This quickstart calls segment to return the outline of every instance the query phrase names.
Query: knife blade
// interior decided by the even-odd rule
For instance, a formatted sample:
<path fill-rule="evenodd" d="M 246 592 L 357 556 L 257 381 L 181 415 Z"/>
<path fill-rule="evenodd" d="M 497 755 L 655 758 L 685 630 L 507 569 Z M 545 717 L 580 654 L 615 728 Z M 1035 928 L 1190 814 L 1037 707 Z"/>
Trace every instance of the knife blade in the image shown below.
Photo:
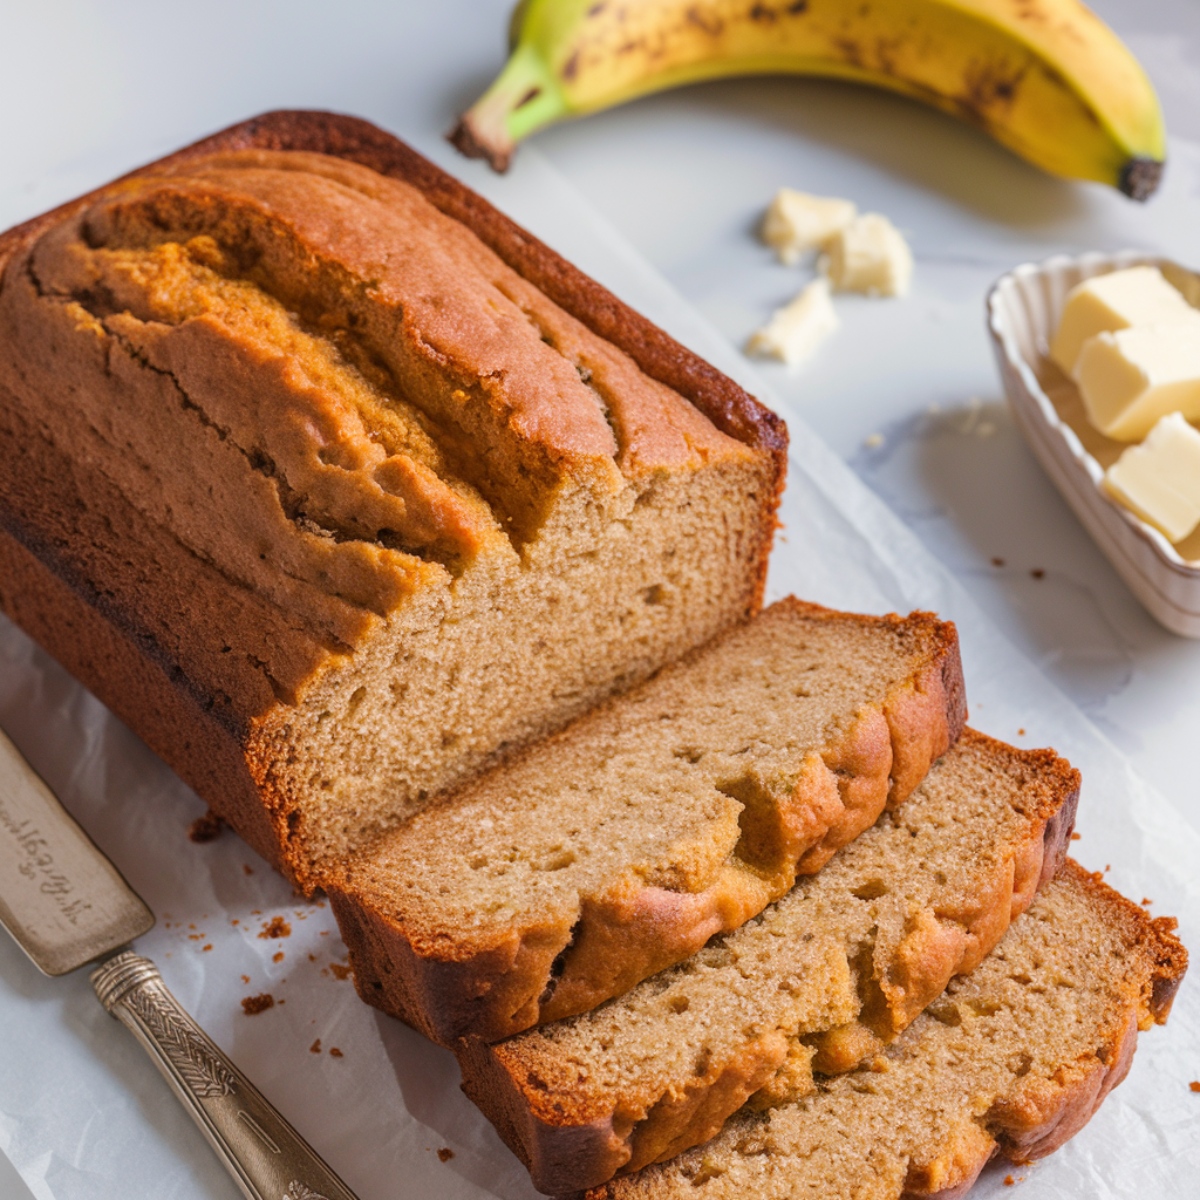
<path fill-rule="evenodd" d="M 129 942 L 153 928 L 155 916 L 5 735 L 0 730 L 0 923 L 43 973 L 58 977 L 92 963 L 91 983 L 102 1005 L 134 1034 L 200 1128 L 248 1200 L 356 1200 L 348 1188 L 225 1055 L 173 997 L 152 961 L 128 948 Z"/>
<path fill-rule="evenodd" d="M 0 921 L 38 968 L 50 977 L 64 975 L 121 947 L 154 927 L 154 915 L 65 809 L 4 734 L 0 732 Z"/>

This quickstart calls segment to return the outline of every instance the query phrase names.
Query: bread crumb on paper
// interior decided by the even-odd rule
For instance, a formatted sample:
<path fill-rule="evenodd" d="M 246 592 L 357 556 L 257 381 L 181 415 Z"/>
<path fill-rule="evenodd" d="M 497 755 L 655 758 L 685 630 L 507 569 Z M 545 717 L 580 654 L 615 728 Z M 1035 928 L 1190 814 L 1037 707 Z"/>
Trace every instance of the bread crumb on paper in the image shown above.
<path fill-rule="evenodd" d="M 188 837 L 192 842 L 200 844 L 210 842 L 219 837 L 224 827 L 224 823 L 218 815 L 209 810 L 206 814 L 190 823 L 188 830 Z"/>
<path fill-rule="evenodd" d="M 275 998 L 269 993 L 263 993 L 258 995 L 245 997 L 241 1001 L 242 1009 L 247 1016 L 257 1015 L 275 1006 Z"/>
<path fill-rule="evenodd" d="M 291 926 L 283 917 L 277 916 L 264 923 L 262 930 L 258 935 L 259 939 L 278 938 L 285 938 L 291 935 Z"/>
<path fill-rule="evenodd" d="M 454 1158 L 454 1151 L 448 1147 L 442 1147 L 437 1150 L 437 1156 L 441 1162 L 445 1163 Z"/>

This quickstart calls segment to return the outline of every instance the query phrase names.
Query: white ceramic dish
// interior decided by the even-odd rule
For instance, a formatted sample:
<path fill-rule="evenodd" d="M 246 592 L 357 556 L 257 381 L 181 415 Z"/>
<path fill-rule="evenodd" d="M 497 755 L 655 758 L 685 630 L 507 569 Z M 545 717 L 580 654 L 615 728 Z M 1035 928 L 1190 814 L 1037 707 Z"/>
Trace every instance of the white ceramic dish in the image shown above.
<path fill-rule="evenodd" d="M 990 291 L 987 303 L 988 323 L 1005 389 L 1017 424 L 1047 473 L 1123 579 L 1155 618 L 1168 629 L 1183 636 L 1200 639 L 1200 530 L 1175 547 L 1158 531 L 1108 497 L 1100 486 L 1104 471 L 1124 447 L 1096 432 L 1085 419 L 1076 386 L 1048 359 L 1047 348 L 1071 287 L 1092 276 L 1139 264 L 1156 264 L 1193 305 L 1200 308 L 1200 276 L 1170 261 L 1135 251 L 1108 255 L 1059 256 L 1042 263 L 1021 265 L 1001 278 Z"/>

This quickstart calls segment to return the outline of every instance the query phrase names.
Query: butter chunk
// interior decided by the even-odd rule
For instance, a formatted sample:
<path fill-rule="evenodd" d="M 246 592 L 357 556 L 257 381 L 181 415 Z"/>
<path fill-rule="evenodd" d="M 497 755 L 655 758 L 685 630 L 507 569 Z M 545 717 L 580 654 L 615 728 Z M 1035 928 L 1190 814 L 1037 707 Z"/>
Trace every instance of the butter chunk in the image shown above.
<path fill-rule="evenodd" d="M 807 286 L 786 306 L 777 310 L 767 325 L 753 334 L 748 341 L 747 350 L 750 354 L 772 357 L 794 366 L 808 359 L 816 350 L 840 325 L 833 307 L 828 282 L 820 278 Z"/>
<path fill-rule="evenodd" d="M 913 256 L 903 237 L 891 222 L 880 214 L 868 213 L 857 217 L 829 241 L 821 267 L 836 290 L 886 296 L 902 296 L 908 291 L 913 270 Z"/>
<path fill-rule="evenodd" d="M 1102 433 L 1119 441 L 1137 441 L 1145 437 L 1163 415 L 1178 411 L 1188 420 L 1200 419 L 1200 311 L 1189 309 L 1188 319 L 1174 323 L 1135 327 L 1099 334 L 1085 342 L 1074 373 L 1090 423 Z"/>
<path fill-rule="evenodd" d="M 1167 323 L 1186 318 L 1194 311 L 1180 292 L 1166 280 L 1159 269 L 1153 266 L 1138 266 L 1097 276 L 1079 283 L 1068 294 L 1062 317 L 1050 348 L 1050 358 L 1069 375 L 1073 373 L 1085 342 L 1103 332 L 1114 332 L 1131 327 Z"/>
<path fill-rule="evenodd" d="M 854 220 L 858 210 L 853 202 L 844 199 L 820 197 L 782 187 L 776 194 L 765 215 L 761 229 L 763 240 L 775 249 L 781 262 L 793 266 L 806 251 L 824 247 L 829 240 Z"/>
<path fill-rule="evenodd" d="M 1160 530 L 1171 543 L 1182 542 L 1200 523 L 1200 433 L 1178 413 L 1172 413 L 1158 421 L 1143 444 L 1128 447 L 1104 475 L 1104 486 L 1111 495 L 1137 515 Z"/>

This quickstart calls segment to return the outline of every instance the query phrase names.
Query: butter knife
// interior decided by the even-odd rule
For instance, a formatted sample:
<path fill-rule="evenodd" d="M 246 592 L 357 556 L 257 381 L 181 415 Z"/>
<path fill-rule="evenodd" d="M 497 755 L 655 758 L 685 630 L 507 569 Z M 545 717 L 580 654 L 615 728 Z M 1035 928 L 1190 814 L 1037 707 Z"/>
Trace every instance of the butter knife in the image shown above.
<path fill-rule="evenodd" d="M 153 962 L 129 948 L 130 941 L 153 928 L 155 916 L 65 809 L 4 733 L 0 731 L 0 922 L 43 973 L 56 977 L 95 963 L 89 979 L 103 1007 L 134 1034 L 198 1125 L 248 1200 L 355 1200 L 354 1195 L 192 1019 L 168 990 Z"/>

